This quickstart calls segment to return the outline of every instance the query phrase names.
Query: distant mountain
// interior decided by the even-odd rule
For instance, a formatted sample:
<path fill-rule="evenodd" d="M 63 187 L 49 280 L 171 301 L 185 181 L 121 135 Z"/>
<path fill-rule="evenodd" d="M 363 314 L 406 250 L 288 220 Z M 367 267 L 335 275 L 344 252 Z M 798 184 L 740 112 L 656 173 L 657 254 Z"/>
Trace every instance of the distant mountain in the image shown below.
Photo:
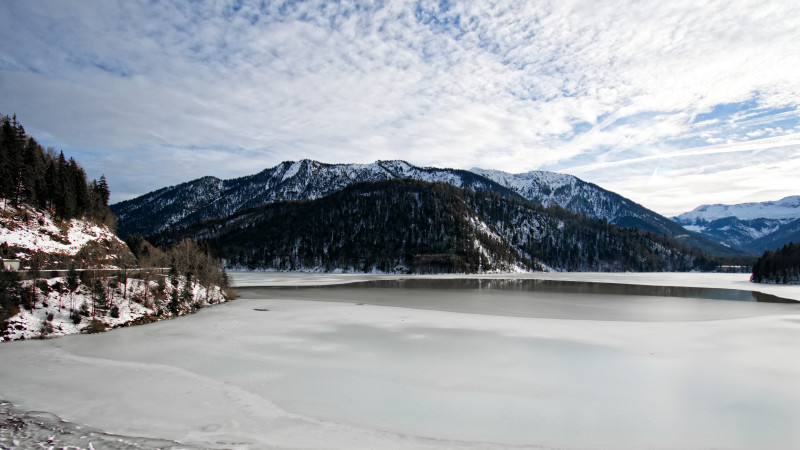
<path fill-rule="evenodd" d="M 777 201 L 755 202 L 728 205 L 718 204 L 700 206 L 691 211 L 677 216 L 674 220 L 686 223 L 692 223 L 697 221 L 708 222 L 722 218 L 735 217 L 741 220 L 752 220 L 762 218 L 782 220 L 792 220 L 800 218 L 800 196 L 789 196 Z"/>
<path fill-rule="evenodd" d="M 734 255 L 736 251 L 684 229 L 674 222 L 623 197 L 572 176 L 548 172 L 533 172 L 512 175 L 502 172 L 477 169 L 470 171 L 451 169 L 417 167 L 403 161 L 380 161 L 370 164 L 326 164 L 309 160 L 295 162 L 287 161 L 254 175 L 228 180 L 207 177 L 155 191 L 137 198 L 112 205 L 112 210 L 118 217 L 118 231 L 122 237 L 137 234 L 146 236 L 173 228 L 186 226 L 208 219 L 226 217 L 259 205 L 286 200 L 313 200 L 329 195 L 355 183 L 393 179 L 409 179 L 432 182 L 445 182 L 460 188 L 467 188 L 477 191 L 493 191 L 510 198 L 522 198 L 547 206 L 559 206 L 590 217 L 606 220 L 615 225 L 651 231 L 680 239 L 690 245 L 716 255 Z"/>
<path fill-rule="evenodd" d="M 690 230 L 700 233 L 707 237 L 730 247 L 757 253 L 778 248 L 790 242 L 800 242 L 800 196 L 790 196 L 778 201 L 729 205 L 704 205 L 674 218 L 675 222 Z"/>
<path fill-rule="evenodd" d="M 519 198 L 504 196 L 489 190 L 479 191 L 460 189 L 446 183 L 395 179 L 386 181 L 357 183 L 321 199 L 297 202 L 285 201 L 270 203 L 223 218 L 210 220 L 182 228 L 172 228 L 152 237 L 161 244 L 178 242 L 187 237 L 203 240 L 232 268 L 289 270 L 410 272 L 414 273 L 441 272 L 520 271 L 547 269 L 583 271 L 670 271 L 714 268 L 713 262 L 698 251 L 658 234 L 619 227 L 556 207 L 547 208 Z"/>

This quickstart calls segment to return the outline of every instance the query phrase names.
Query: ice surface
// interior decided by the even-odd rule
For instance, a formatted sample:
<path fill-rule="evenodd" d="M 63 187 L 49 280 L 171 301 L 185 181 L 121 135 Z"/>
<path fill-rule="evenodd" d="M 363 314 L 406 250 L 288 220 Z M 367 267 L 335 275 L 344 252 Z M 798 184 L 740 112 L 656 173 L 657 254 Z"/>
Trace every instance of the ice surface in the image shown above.
<path fill-rule="evenodd" d="M 52 340 L 5 343 L 0 348 L 0 396 L 26 410 L 48 411 L 74 423 L 84 423 L 115 434 L 154 437 L 214 448 L 507 448 L 515 446 L 567 448 L 792 449 L 800 444 L 800 362 L 795 356 L 800 333 L 800 305 L 772 304 L 671 298 L 659 307 L 681 306 L 681 320 L 640 321 L 630 317 L 617 320 L 522 317 L 290 299 L 292 293 L 312 292 L 319 299 L 335 296 L 333 289 L 271 289 L 268 298 L 241 299 L 182 318 L 95 335 L 70 336 Z M 571 277 L 616 283 L 625 277 L 636 284 L 699 285 L 715 287 L 746 286 L 746 276 L 695 276 L 576 274 Z M 316 284 L 377 277 L 320 275 L 232 274 L 237 285 L 257 285 L 259 277 L 272 284 Z M 397 302 L 434 295 L 423 289 L 399 289 L 391 295 L 376 289 L 375 295 Z M 724 310 L 744 305 L 752 309 L 733 318 Z M 703 310 L 699 317 L 692 317 L 692 304 Z M 587 298 L 585 302 L 602 302 L 615 299 Z M 368 287 L 358 295 L 369 296 Z"/>

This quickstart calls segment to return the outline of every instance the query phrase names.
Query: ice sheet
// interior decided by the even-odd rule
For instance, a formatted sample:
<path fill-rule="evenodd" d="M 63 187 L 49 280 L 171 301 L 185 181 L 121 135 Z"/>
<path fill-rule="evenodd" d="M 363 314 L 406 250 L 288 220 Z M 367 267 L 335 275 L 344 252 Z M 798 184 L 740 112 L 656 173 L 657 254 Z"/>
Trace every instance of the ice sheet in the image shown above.
<path fill-rule="evenodd" d="M 28 409 L 48 411 L 70 421 L 129 436 L 148 436 L 219 448 L 510 448 L 518 446 L 565 448 L 796 449 L 800 441 L 800 362 L 796 357 L 796 344 L 800 339 L 800 316 L 797 305 L 749 305 L 767 311 L 736 318 L 654 322 L 517 317 L 274 298 L 265 300 L 243 299 L 178 319 L 94 335 L 70 336 L 54 340 L 6 343 L 0 347 L 0 396 Z M 722 308 L 741 302 L 712 302 Z"/>

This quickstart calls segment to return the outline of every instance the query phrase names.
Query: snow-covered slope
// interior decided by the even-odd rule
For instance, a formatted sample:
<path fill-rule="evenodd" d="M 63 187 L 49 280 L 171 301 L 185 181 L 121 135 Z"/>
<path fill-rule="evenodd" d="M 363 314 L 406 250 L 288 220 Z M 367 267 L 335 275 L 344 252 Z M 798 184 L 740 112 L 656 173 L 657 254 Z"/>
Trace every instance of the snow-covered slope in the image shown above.
<path fill-rule="evenodd" d="M 797 240 L 800 216 L 800 196 L 790 196 L 777 201 L 728 205 L 702 205 L 691 211 L 672 218 L 679 224 L 690 230 L 700 233 L 730 247 L 743 249 L 758 253 L 768 250 L 772 250 L 793 241 Z"/>
<path fill-rule="evenodd" d="M 49 262 L 51 266 L 58 267 L 66 260 L 70 260 L 100 268 L 116 268 L 121 259 L 132 260 L 133 256 L 125 244 L 106 226 L 84 220 L 74 219 L 67 221 L 56 220 L 49 212 L 26 207 L 14 207 L 9 204 L 0 213 L 0 256 L 22 260 L 24 268 L 33 254 L 39 254 Z"/>
<path fill-rule="evenodd" d="M 595 218 L 607 220 L 612 223 L 617 223 L 628 217 L 644 219 L 649 222 L 653 222 L 656 228 L 660 228 L 659 222 L 664 222 L 658 215 L 623 197 L 592 184 L 583 181 L 574 176 L 550 172 L 540 171 L 512 174 L 500 171 L 472 168 L 472 172 L 482 175 L 498 183 L 511 189 L 528 200 L 547 206 L 556 205 Z"/>
<path fill-rule="evenodd" d="M 26 206 L 14 207 L 9 204 L 0 213 L 0 257 L 21 260 L 22 269 L 30 269 L 34 260 L 40 264 L 39 276 L 28 270 L 20 273 L 3 272 L 3 301 L 0 305 L 0 342 L 12 340 L 55 336 L 149 322 L 187 313 L 210 304 L 226 301 L 226 294 L 219 286 L 203 286 L 194 276 L 188 283 L 185 277 L 176 275 L 169 284 L 158 269 L 133 269 L 136 260 L 128 247 L 107 226 L 81 219 L 59 220 L 49 212 Z M 67 279 L 51 272 L 60 269 L 66 269 L 73 263 L 79 278 L 71 292 Z M 100 298 L 107 300 L 102 312 L 91 311 Z M 123 270 L 128 276 L 118 274 Z M 34 285 L 33 276 L 38 276 Z"/>
<path fill-rule="evenodd" d="M 81 284 L 75 292 L 71 293 L 67 290 L 67 280 L 61 277 L 38 280 L 36 290 L 37 300 L 31 309 L 20 308 L 19 312 L 7 320 L 8 327 L 0 330 L 0 342 L 36 338 L 48 338 L 84 332 L 103 323 L 96 331 L 155 321 L 191 312 L 196 309 L 227 301 L 223 291 L 218 287 L 206 288 L 195 281 L 189 285 L 196 303 L 190 306 L 184 305 L 177 309 L 170 309 L 170 298 L 176 290 L 180 291 L 186 288 L 185 277 L 179 277 L 177 287 L 166 283 L 163 287 L 165 293 L 159 294 L 159 284 L 156 279 L 146 280 L 135 278 L 128 278 L 126 283 L 118 282 L 110 284 L 111 279 L 106 279 L 104 283 L 108 292 L 109 304 L 102 313 L 93 311 L 93 294 L 87 285 Z M 22 281 L 23 289 L 31 289 L 31 281 Z"/>

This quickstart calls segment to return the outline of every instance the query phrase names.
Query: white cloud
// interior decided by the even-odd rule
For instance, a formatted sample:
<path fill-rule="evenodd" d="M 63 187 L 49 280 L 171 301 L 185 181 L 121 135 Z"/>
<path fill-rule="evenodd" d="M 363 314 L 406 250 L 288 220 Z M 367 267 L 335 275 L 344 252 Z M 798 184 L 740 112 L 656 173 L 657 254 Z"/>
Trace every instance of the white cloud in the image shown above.
<path fill-rule="evenodd" d="M 264 2 L 239 2 L 159 3 L 98 1 L 73 3 L 34 0 L 4 4 L 0 20 L 0 107 L 4 113 L 17 113 L 28 129 L 55 146 L 80 152 L 92 177 L 106 172 L 116 200 L 208 174 L 223 177 L 247 175 L 286 159 L 315 158 L 330 162 L 365 162 L 396 157 L 420 164 L 466 168 L 476 166 L 516 171 L 544 168 L 564 170 L 580 166 L 599 168 L 626 159 L 652 161 L 698 145 L 781 135 L 797 126 L 800 97 L 800 40 L 799 7 L 792 1 L 671 2 L 645 1 L 613 3 L 585 1 L 537 2 L 455 2 L 445 11 L 438 2 Z M 716 106 L 746 102 L 753 103 L 724 117 L 713 116 Z M 651 167 L 629 173 L 631 187 L 654 172 Z M 661 197 L 651 196 L 644 204 L 659 211 L 667 205 Z M 769 174 L 745 171 L 766 184 L 775 182 Z M 741 189 L 719 182 L 720 197 Z M 626 187 L 628 177 L 614 184 Z"/>

